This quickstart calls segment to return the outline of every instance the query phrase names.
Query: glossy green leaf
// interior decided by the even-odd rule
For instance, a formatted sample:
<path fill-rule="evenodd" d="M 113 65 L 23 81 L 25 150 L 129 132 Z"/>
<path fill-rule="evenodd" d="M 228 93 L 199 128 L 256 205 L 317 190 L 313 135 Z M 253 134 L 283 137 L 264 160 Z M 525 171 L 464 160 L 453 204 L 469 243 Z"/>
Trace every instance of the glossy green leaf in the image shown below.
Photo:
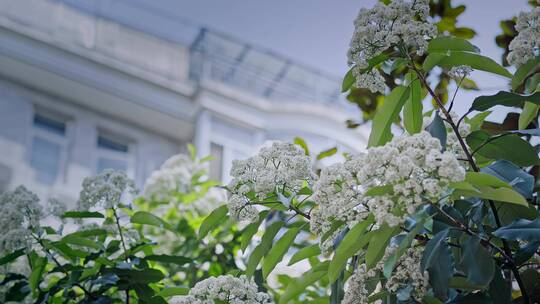
<path fill-rule="evenodd" d="M 321 159 L 329 157 L 335 155 L 337 153 L 337 149 L 338 148 L 334 147 L 321 152 L 316 156 L 317 160 L 321 160 Z"/>
<path fill-rule="evenodd" d="M 406 82 L 410 89 L 410 94 L 404 105 L 403 113 L 405 130 L 406 129 L 410 134 L 414 134 L 420 132 L 422 128 L 423 120 L 422 111 L 423 111 L 421 87 L 420 81 L 413 72 L 406 75 Z"/>
<path fill-rule="evenodd" d="M 262 258 L 266 255 L 272 246 L 273 242 L 275 236 L 283 226 L 285 222 L 279 221 L 273 223 L 267 227 L 265 232 L 262 237 L 260 244 L 252 251 L 248 259 L 245 274 L 250 277 L 254 274 L 257 267 Z"/>
<path fill-rule="evenodd" d="M 540 91 L 530 95 L 523 95 L 515 93 L 503 91 L 500 91 L 494 95 L 488 95 L 476 97 L 470 109 L 471 110 L 484 111 L 489 109 L 494 106 L 501 105 L 499 106 L 513 107 L 517 107 L 521 106 L 525 102 L 529 102 L 538 105 L 540 104 Z"/>
<path fill-rule="evenodd" d="M 482 126 L 485 120 L 492 112 L 490 111 L 485 111 L 477 114 L 471 118 L 470 119 L 466 118 L 465 117 L 465 122 L 467 122 L 470 126 L 471 131 L 475 131 L 481 129 Z"/>
<path fill-rule="evenodd" d="M 470 133 L 466 138 L 467 143 L 477 154 L 489 159 L 500 160 L 502 159 L 507 160 L 520 166 L 529 166 L 537 164 L 540 162 L 535 148 L 527 141 L 523 139 L 518 135 L 514 134 L 505 134 L 492 137 L 489 133 L 480 130 Z"/>
<path fill-rule="evenodd" d="M 275 267 L 283 258 L 283 257 L 288 251 L 290 247 L 293 243 L 300 230 L 299 228 L 292 228 L 287 231 L 283 236 L 276 241 L 274 245 L 272 245 L 268 253 L 264 258 L 262 263 L 262 267 L 263 277 L 267 278 L 268 276 Z"/>
<path fill-rule="evenodd" d="M 540 105 L 536 104 L 526 101 L 524 104 L 523 110 L 520 114 L 518 121 L 518 126 L 520 130 L 526 129 L 528 125 L 537 117 L 539 109 L 540 109 Z"/>
<path fill-rule="evenodd" d="M 376 265 L 382 258 L 384 254 L 385 250 L 389 243 L 392 237 L 396 235 L 399 231 L 400 227 L 391 227 L 384 225 L 377 230 L 373 231 L 366 251 L 365 258 L 366 268 L 370 269 L 376 266 Z"/>
<path fill-rule="evenodd" d="M 12 252 L 8 254 L 7 254 L 0 258 L 0 266 L 11 262 L 15 260 L 26 253 L 26 251 L 24 248 Z"/>
<path fill-rule="evenodd" d="M 373 120 L 371 133 L 369 137 L 368 145 L 370 147 L 383 145 L 392 138 L 391 129 L 392 123 L 398 119 L 399 114 L 410 94 L 410 90 L 408 87 L 398 86 L 392 90 L 392 92 L 386 97 L 384 102 L 378 109 Z"/>
<path fill-rule="evenodd" d="M 329 267 L 328 276 L 331 284 L 339 277 L 342 270 L 345 268 L 347 260 L 353 256 L 368 243 L 373 234 L 366 232 L 368 228 L 374 221 L 374 217 L 370 215 L 366 220 L 360 222 L 353 227 L 351 229 L 345 236 L 336 249 Z"/>
<path fill-rule="evenodd" d="M 503 181 L 497 177 L 486 173 L 480 172 L 467 172 L 466 174 L 465 181 L 468 182 L 473 185 L 478 186 L 488 186 L 498 188 L 503 187 L 508 188 L 512 188 L 507 182 Z"/>
<path fill-rule="evenodd" d="M 535 57 L 519 67 L 514 74 L 513 78 L 512 76 L 511 86 L 513 90 L 516 90 L 527 78 L 537 67 L 540 63 L 540 57 Z"/>
<path fill-rule="evenodd" d="M 284 293 L 280 296 L 278 304 L 286 304 L 297 297 L 304 292 L 305 292 L 308 287 L 318 281 L 326 275 L 328 266 L 328 262 L 325 262 L 321 265 L 327 267 L 319 267 L 316 269 L 312 269 L 308 271 L 298 278 L 295 279 L 290 282 L 285 289 Z"/>
<path fill-rule="evenodd" d="M 341 90 L 342 93 L 346 92 L 351 89 L 355 81 L 355 78 L 353 74 L 353 69 L 356 67 L 352 67 L 346 74 L 343 79 Z"/>
<path fill-rule="evenodd" d="M 506 188 L 496 188 L 485 186 L 476 186 L 477 191 L 457 190 L 454 193 L 454 197 L 458 198 L 465 197 L 463 198 L 475 197 L 483 199 L 493 200 L 503 202 L 515 204 L 523 206 L 528 208 L 528 204 L 525 198 L 520 194 L 512 189 Z"/>
<path fill-rule="evenodd" d="M 66 212 L 60 217 L 65 218 L 104 218 L 106 217 L 102 214 L 98 212 L 82 211 L 69 211 L 67 212 Z"/>
<path fill-rule="evenodd" d="M 446 127 L 441 117 L 440 116 L 438 111 L 436 111 L 432 122 L 426 127 L 426 131 L 430 133 L 432 137 L 439 139 L 443 152 L 445 149 L 446 151 L 447 133 Z"/>
<path fill-rule="evenodd" d="M 493 304 L 504 304 L 511 303 L 511 298 L 512 300 L 511 294 L 512 292 L 511 287 L 502 276 L 502 272 L 500 268 L 496 266 L 493 279 L 490 284 L 488 290 L 491 297 L 493 301 Z"/>
<path fill-rule="evenodd" d="M 207 234 L 219 226 L 220 223 L 226 218 L 228 210 L 227 205 L 222 205 L 211 212 L 204 220 L 201 225 L 199 229 L 199 237 L 200 239 L 204 238 Z"/>
<path fill-rule="evenodd" d="M 189 292 L 189 288 L 185 287 L 166 287 L 161 290 L 161 291 L 156 294 L 163 297 L 169 297 L 177 295 L 187 295 Z"/>
<path fill-rule="evenodd" d="M 468 41 L 468 40 L 460 38 L 449 36 L 440 36 L 431 40 L 428 45 L 428 53 L 444 53 L 448 51 L 464 51 L 468 52 L 479 53 L 479 49 Z"/>
<path fill-rule="evenodd" d="M 173 256 L 164 254 L 161 254 L 157 255 L 149 255 L 144 257 L 144 260 L 149 261 L 154 261 L 162 263 L 181 265 L 184 265 L 188 263 L 191 263 L 193 260 L 189 258 L 181 256 Z"/>
<path fill-rule="evenodd" d="M 168 223 L 164 221 L 164 220 L 157 216 L 145 211 L 137 211 L 131 218 L 131 223 L 141 224 L 154 226 L 167 229 L 171 231 L 174 231 L 173 227 Z"/>
<path fill-rule="evenodd" d="M 495 262 L 490 253 L 480 244 L 481 240 L 475 236 L 467 236 L 465 241 L 462 244 L 463 251 L 460 263 L 467 274 L 467 282 L 476 285 L 487 286 L 491 281 L 494 275 L 495 269 Z"/>
<path fill-rule="evenodd" d="M 510 78 L 512 76 L 506 69 L 490 58 L 475 53 L 456 51 L 451 51 L 446 54 L 438 53 L 429 54 L 424 63 L 424 68 L 427 72 L 436 65 L 445 68 L 450 68 L 463 65 L 469 66 L 475 70 L 479 70 L 496 74 Z"/>
<path fill-rule="evenodd" d="M 534 177 L 526 172 L 522 169 L 514 164 L 508 161 L 504 160 L 500 160 L 493 163 L 488 166 L 481 169 L 482 172 L 495 176 L 500 179 L 512 185 L 513 188 L 519 193 L 526 198 L 530 198 L 532 196 L 534 185 Z"/>
<path fill-rule="evenodd" d="M 68 235 L 64 237 L 63 237 L 60 242 L 63 243 L 81 246 L 98 250 L 102 248 L 104 246 L 98 242 L 88 238 L 82 237 L 75 235 Z"/>
<path fill-rule="evenodd" d="M 532 220 L 521 219 L 514 222 L 507 226 L 501 227 L 492 233 L 497 237 L 506 239 L 511 240 L 524 240 L 532 242 L 535 241 L 540 241 L 540 218 L 536 218 L 538 219 Z"/>
<path fill-rule="evenodd" d="M 240 246 L 242 251 L 244 252 L 251 241 L 253 237 L 257 232 L 261 224 L 267 216 L 268 215 L 268 211 L 266 210 L 259 213 L 259 217 L 257 221 L 251 223 L 245 227 L 241 234 L 241 244 Z"/>
<path fill-rule="evenodd" d="M 416 224 L 414 228 L 410 231 L 407 234 L 400 243 L 398 247 L 387 259 L 384 264 L 383 271 L 385 278 L 389 278 L 396 264 L 399 259 L 406 251 L 411 245 L 413 240 L 414 240 L 416 235 L 423 229 L 423 225 L 424 221 L 420 221 L 420 222 Z"/>
<path fill-rule="evenodd" d="M 305 154 L 309 156 L 310 154 L 308 146 L 304 139 L 303 139 L 299 137 L 295 137 L 293 142 L 295 143 L 293 144 L 299 145 L 304 150 Z"/>
<path fill-rule="evenodd" d="M 450 231 L 446 229 L 436 234 L 426 245 L 421 263 L 421 267 L 422 271 L 428 271 L 429 275 L 429 279 L 435 294 L 439 299 L 447 299 L 447 294 L 449 282 L 452 276 L 454 266 L 453 255 L 446 241 Z"/>
<path fill-rule="evenodd" d="M 288 264 L 289 266 L 294 264 L 305 259 L 319 255 L 321 253 L 319 244 L 312 244 L 314 245 L 307 246 L 302 248 L 295 253 L 291 258 Z"/>
<path fill-rule="evenodd" d="M 33 252 L 29 255 L 31 260 L 31 272 L 28 281 L 32 294 L 36 296 L 39 290 L 38 289 L 39 283 L 41 282 L 44 271 L 47 264 L 47 258 L 38 256 Z"/>

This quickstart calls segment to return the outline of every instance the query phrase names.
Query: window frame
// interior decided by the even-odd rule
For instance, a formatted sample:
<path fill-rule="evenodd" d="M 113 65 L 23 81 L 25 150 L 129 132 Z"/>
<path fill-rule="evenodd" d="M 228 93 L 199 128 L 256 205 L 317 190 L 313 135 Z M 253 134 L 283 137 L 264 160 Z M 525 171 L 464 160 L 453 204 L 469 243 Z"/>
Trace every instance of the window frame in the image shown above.
<path fill-rule="evenodd" d="M 99 159 L 107 159 L 115 161 L 122 161 L 126 163 L 126 174 L 129 178 L 134 179 L 136 174 L 135 161 L 135 153 L 136 145 L 135 141 L 126 136 L 120 135 L 119 132 L 115 132 L 99 127 L 98 126 L 94 143 L 95 154 L 94 169 L 95 174 L 99 174 Z M 125 152 L 100 147 L 99 142 L 99 137 L 104 137 L 111 141 L 120 143 L 127 146 L 127 151 Z"/>

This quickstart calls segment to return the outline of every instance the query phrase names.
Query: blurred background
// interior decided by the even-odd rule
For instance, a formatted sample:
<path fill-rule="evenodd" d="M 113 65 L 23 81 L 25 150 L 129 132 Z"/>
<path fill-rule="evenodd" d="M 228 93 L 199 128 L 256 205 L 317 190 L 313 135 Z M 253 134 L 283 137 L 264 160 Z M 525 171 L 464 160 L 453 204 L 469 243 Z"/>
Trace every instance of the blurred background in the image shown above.
<path fill-rule="evenodd" d="M 355 17 L 361 7 L 373 5 L 376 1 L 358 0 L 326 1 L 322 0 L 266 1 L 240 0 L 0 0 L 0 192 L 24 184 L 44 198 L 53 196 L 68 203 L 77 199 L 82 179 L 108 168 L 123 170 L 141 186 L 148 175 L 170 156 L 185 151 L 187 143 L 194 143 L 200 156 L 211 155 L 215 158 L 210 165 L 210 178 L 226 182 L 232 160 L 250 156 L 263 143 L 270 140 L 290 141 L 297 136 L 304 138 L 314 153 L 336 147 L 342 152 L 362 151 L 367 141 L 370 115 L 363 102 L 341 93 L 341 79 L 348 69 L 346 55 Z M 527 8 L 527 1 L 511 0 L 452 1 L 452 6 L 466 5 L 467 9 L 453 17 L 453 24 L 447 25 L 444 9 L 436 18 L 448 27 L 439 31 L 460 31 L 487 55 L 499 61 L 505 50 L 495 43 L 501 20 L 510 19 Z M 507 86 L 507 80 L 474 72 L 475 90 L 488 95 Z M 474 95 L 466 91 L 458 95 L 457 112 L 465 112 Z M 450 0 L 431 1 L 449 8 Z M 460 27 L 473 30 L 456 30 L 457 15 Z"/>

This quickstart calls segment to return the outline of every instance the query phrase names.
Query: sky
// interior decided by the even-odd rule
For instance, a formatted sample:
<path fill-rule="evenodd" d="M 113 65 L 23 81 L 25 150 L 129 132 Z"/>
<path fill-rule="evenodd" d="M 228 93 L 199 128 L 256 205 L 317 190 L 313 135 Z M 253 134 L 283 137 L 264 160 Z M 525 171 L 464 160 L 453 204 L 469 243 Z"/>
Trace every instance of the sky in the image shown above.
<path fill-rule="evenodd" d="M 372 6 L 377 0 L 189 0 L 97 0 L 91 5 L 101 6 L 103 10 L 132 18 L 139 22 L 142 27 L 151 27 L 155 30 L 174 35 L 179 26 L 170 20 L 186 20 L 190 23 L 207 27 L 240 39 L 250 44 L 282 54 L 296 62 L 302 63 L 337 77 L 342 77 L 348 69 L 346 55 L 350 38 L 353 31 L 353 22 L 360 8 Z M 495 36 L 500 32 L 499 21 L 517 15 L 520 11 L 528 10 L 527 0 L 456 0 L 453 5 L 464 4 L 468 7 L 464 14 L 460 16 L 458 25 L 470 27 L 477 31 L 477 35 L 472 42 L 480 48 L 483 54 L 499 61 L 502 51 L 494 43 Z M 507 80 L 481 72 L 474 72 L 472 77 L 483 90 L 483 94 L 491 94 L 506 87 Z M 472 93 L 460 92 L 457 99 L 464 99 L 458 104 L 457 112 L 465 112 L 474 97 Z M 81 3 L 87 0 L 62 0 Z"/>

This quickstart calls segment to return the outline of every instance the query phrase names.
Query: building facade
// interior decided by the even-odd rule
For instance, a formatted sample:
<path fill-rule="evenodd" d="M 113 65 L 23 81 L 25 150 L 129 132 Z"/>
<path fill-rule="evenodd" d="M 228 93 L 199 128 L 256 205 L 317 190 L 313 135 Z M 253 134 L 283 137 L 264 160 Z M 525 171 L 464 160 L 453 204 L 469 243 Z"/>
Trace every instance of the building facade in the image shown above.
<path fill-rule="evenodd" d="M 0 0 L 0 191 L 24 184 L 42 196 L 72 201 L 76 198 L 83 178 L 109 168 L 124 170 L 141 186 L 146 177 L 168 157 L 185 150 L 186 143 L 194 143 L 200 155 L 214 155 L 211 171 L 213 178 L 226 180 L 232 159 L 247 157 L 268 140 L 291 140 L 296 136 L 304 137 L 315 152 L 336 146 L 346 151 L 362 150 L 366 142 L 366 134 L 361 130 L 347 130 L 344 121 L 360 116 L 355 107 L 344 101 L 339 91 L 340 81 L 310 68 L 298 65 L 288 59 L 207 29 L 188 26 L 178 29 L 190 34 L 181 39 L 166 37 L 133 25 L 120 18 L 102 14 L 82 5 L 77 6 L 67 0 Z"/>

